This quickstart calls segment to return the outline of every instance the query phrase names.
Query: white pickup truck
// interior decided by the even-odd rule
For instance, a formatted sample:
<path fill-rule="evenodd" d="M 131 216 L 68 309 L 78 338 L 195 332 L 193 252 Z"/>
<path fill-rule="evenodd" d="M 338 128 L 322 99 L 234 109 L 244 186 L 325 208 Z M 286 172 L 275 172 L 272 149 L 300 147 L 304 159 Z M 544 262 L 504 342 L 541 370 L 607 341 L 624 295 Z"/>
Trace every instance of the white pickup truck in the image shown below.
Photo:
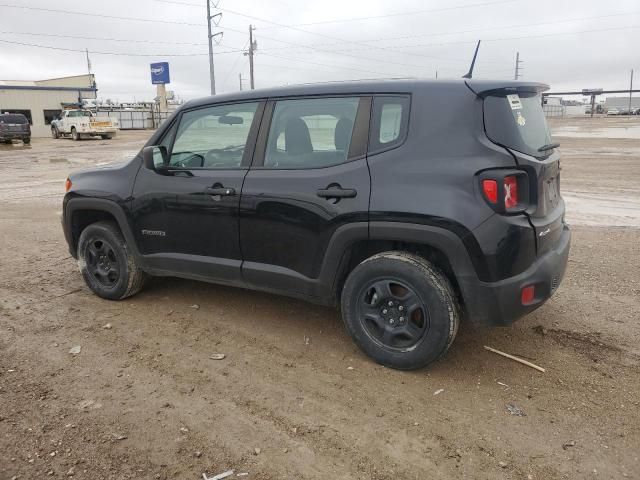
<path fill-rule="evenodd" d="M 96 117 L 91 111 L 87 110 L 76 109 L 74 110 L 64 110 L 61 114 L 59 118 L 51 122 L 51 131 L 53 138 L 59 138 L 69 134 L 73 140 L 78 140 L 92 136 L 99 136 L 105 139 L 112 139 L 116 134 L 119 127 L 118 121 L 109 117 Z"/>

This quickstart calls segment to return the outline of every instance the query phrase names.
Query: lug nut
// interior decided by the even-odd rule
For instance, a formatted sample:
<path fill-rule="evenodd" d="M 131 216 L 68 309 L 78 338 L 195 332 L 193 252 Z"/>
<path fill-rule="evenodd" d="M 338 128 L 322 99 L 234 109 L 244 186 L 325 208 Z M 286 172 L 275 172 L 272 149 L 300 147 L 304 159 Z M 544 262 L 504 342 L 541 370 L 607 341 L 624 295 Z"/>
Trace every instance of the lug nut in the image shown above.
<path fill-rule="evenodd" d="M 403 311 L 404 309 L 405 308 L 401 305 L 398 307 L 399 311 Z"/>
<path fill-rule="evenodd" d="M 395 321 L 392 317 L 389 321 L 389 323 L 393 325 L 395 322 Z"/>
<path fill-rule="evenodd" d="M 399 319 L 400 323 L 403 323 L 404 321 L 404 317 L 401 316 Z"/>
<path fill-rule="evenodd" d="M 391 301 L 389 301 L 388 304 L 389 306 L 393 306 L 393 302 Z"/>
<path fill-rule="evenodd" d="M 387 314 L 388 310 L 387 312 L 387 309 L 383 309 L 382 312 L 382 314 Z"/>

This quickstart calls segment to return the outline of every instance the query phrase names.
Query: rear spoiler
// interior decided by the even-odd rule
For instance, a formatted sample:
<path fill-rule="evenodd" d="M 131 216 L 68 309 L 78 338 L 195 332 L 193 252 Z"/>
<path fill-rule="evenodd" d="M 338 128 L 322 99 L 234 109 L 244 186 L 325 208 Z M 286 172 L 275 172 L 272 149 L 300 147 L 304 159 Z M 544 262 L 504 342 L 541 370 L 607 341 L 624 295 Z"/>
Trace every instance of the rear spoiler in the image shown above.
<path fill-rule="evenodd" d="M 467 86 L 472 92 L 481 97 L 487 96 L 497 92 L 519 92 L 528 92 L 541 93 L 549 89 L 549 85 L 535 82 L 527 82 L 511 80 L 483 80 L 469 79 L 464 81 Z"/>

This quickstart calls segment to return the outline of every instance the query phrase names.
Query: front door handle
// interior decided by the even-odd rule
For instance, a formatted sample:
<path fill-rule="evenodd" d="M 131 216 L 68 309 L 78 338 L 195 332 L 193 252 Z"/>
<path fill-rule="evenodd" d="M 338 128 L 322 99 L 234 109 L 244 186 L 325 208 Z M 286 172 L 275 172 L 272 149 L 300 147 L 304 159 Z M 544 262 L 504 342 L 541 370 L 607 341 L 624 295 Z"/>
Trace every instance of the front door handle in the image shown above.
<path fill-rule="evenodd" d="M 334 188 L 318 189 L 317 192 L 317 196 L 324 198 L 354 198 L 357 194 L 357 190 L 353 189 L 344 189 L 340 187 L 332 187 Z"/>
<path fill-rule="evenodd" d="M 206 193 L 210 195 L 219 196 L 234 196 L 236 193 L 234 188 L 229 188 L 221 186 L 213 186 L 215 187 L 210 187 L 206 188 Z"/>

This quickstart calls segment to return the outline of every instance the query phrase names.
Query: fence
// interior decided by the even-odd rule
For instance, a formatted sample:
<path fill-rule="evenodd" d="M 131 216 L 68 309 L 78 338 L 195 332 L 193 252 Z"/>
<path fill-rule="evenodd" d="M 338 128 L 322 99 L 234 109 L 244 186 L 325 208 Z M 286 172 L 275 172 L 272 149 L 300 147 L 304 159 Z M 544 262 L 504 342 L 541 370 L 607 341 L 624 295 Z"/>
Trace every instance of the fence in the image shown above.
<path fill-rule="evenodd" d="M 107 116 L 118 120 L 121 130 L 138 129 L 153 129 L 157 128 L 167 119 L 170 114 L 166 112 L 160 112 L 155 109 L 143 110 L 117 109 L 104 109 L 98 108 L 97 112 L 97 116 Z"/>

